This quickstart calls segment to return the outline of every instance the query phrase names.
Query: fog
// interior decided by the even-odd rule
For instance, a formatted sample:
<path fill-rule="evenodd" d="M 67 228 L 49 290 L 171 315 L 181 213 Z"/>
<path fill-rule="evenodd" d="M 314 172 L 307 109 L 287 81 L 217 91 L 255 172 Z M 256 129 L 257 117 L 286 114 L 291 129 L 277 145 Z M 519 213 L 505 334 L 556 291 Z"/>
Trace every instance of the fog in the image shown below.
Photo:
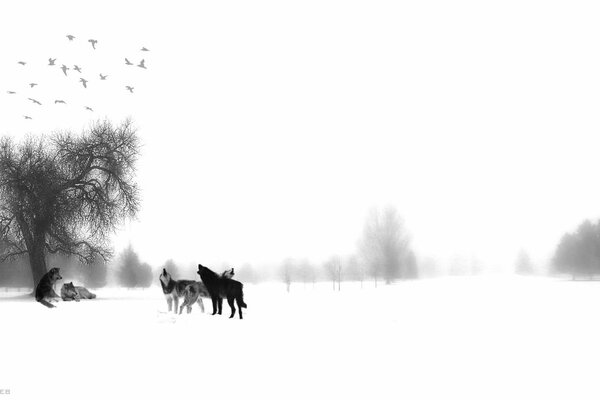
<path fill-rule="evenodd" d="M 142 206 L 137 219 L 116 231 L 113 243 L 119 252 L 131 243 L 144 261 L 156 266 L 171 258 L 182 264 L 278 265 L 288 257 L 322 263 L 332 256 L 354 255 L 368 212 L 374 207 L 395 206 L 404 220 L 419 260 L 433 260 L 447 270 L 457 263 L 480 264 L 486 271 L 509 272 L 520 250 L 525 249 L 539 268 L 547 267 L 560 238 L 587 218 L 598 218 L 599 189 L 594 184 L 600 56 L 593 50 L 598 32 L 596 5 L 588 2 L 550 4 L 532 1 L 491 4 L 428 2 L 338 2 L 178 3 L 170 7 L 142 2 L 106 2 L 92 11 L 80 3 L 63 1 L 48 3 L 23 1 L 5 6 L 8 17 L 2 25 L 1 62 L 0 133 L 17 137 L 87 127 L 91 119 L 132 117 L 144 144 L 136 176 L 142 192 Z M 57 64 L 80 64 L 91 83 L 85 91 L 78 82 L 47 66 L 48 57 L 58 57 Z M 125 66 L 123 58 L 146 59 L 147 70 Z M 46 103 L 40 108 L 25 99 L 33 93 Z M 61 109 L 52 104 L 55 98 L 68 98 L 71 103 Z M 104 87 L 94 78 L 99 71 L 109 76 Z M 87 38 L 98 39 L 97 50 L 92 50 Z M 123 87 L 126 83 L 137 87 L 131 96 Z M 64 35 L 73 34 L 78 38 L 70 43 Z M 83 105 L 93 105 L 94 113 L 83 110 Z M 15 96 L 5 95 L 7 89 L 19 92 Z"/>

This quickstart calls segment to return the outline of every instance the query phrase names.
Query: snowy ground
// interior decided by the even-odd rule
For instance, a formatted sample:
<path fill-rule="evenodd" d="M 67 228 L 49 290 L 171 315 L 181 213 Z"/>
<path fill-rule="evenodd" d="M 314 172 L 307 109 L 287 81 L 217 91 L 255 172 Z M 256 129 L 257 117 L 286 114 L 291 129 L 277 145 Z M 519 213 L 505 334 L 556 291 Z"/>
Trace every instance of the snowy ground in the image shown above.
<path fill-rule="evenodd" d="M 0 292 L 1 350 L 0 357 L 0 389 L 10 389 L 7 399 L 61 398 L 78 394 L 87 399 L 133 398 L 174 398 L 185 395 L 195 399 L 305 399 L 309 398 L 470 399 L 597 399 L 600 395 L 597 366 L 600 362 L 600 282 L 578 282 L 533 278 L 451 278 L 404 282 L 375 289 L 370 282 L 362 291 L 358 285 L 342 285 L 342 292 L 333 292 L 329 284 L 312 286 L 293 285 L 289 295 L 281 284 L 245 285 L 246 314 L 244 320 L 201 314 L 197 306 L 191 315 L 174 316 L 166 313 L 166 304 L 158 286 L 144 291 L 113 289 L 97 290 L 98 299 L 79 303 L 58 303 L 57 309 L 47 309 L 18 293 Z M 207 313 L 212 309 L 206 300 Z"/>

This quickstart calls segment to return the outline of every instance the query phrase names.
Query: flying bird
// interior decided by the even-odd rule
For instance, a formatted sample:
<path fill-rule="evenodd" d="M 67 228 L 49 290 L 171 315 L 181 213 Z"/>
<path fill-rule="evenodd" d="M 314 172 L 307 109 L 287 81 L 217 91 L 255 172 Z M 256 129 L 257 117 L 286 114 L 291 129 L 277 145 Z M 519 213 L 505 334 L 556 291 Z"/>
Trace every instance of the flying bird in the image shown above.
<path fill-rule="evenodd" d="M 126 90 L 130 91 L 130 93 L 133 93 L 134 87 L 129 86 L 125 86 Z"/>
<path fill-rule="evenodd" d="M 86 87 L 87 89 L 87 83 L 88 81 L 83 78 L 80 78 L 80 83 L 81 81 L 85 89 Z"/>
<path fill-rule="evenodd" d="M 105 79 L 109 76 L 107 75 L 103 75 L 100 73 L 99 75 L 101 80 L 107 80 Z"/>
<path fill-rule="evenodd" d="M 75 38 L 75 36 L 71 35 L 66 35 L 66 36 L 70 42 L 71 41 Z"/>
<path fill-rule="evenodd" d="M 145 61 L 143 58 L 137 66 L 141 68 L 146 69 L 145 62 Z"/>
<path fill-rule="evenodd" d="M 62 100 L 55 100 L 55 102 L 53 103 L 58 104 L 66 104 L 66 102 Z"/>
<path fill-rule="evenodd" d="M 12 91 L 7 91 L 7 94 L 16 94 L 16 92 Z"/>
<path fill-rule="evenodd" d="M 67 72 L 66 71 L 70 69 L 63 64 L 61 68 L 65 76 L 67 76 Z"/>
<path fill-rule="evenodd" d="M 90 39 L 87 41 L 91 43 L 94 50 L 96 49 L 95 46 L 97 42 L 98 41 L 94 39 Z"/>
<path fill-rule="evenodd" d="M 146 51 L 146 52 L 150 50 L 145 47 L 143 47 L 142 46 L 141 51 Z"/>
<path fill-rule="evenodd" d="M 24 118 L 27 119 L 31 120 L 32 118 L 26 115 L 25 114 Z"/>
<path fill-rule="evenodd" d="M 93 109 L 87 106 L 85 106 L 85 109 L 90 111 L 93 112 Z"/>
<path fill-rule="evenodd" d="M 54 66 L 55 64 L 56 58 L 52 59 L 52 58 L 47 59 L 49 60 L 49 64 L 47 65 L 51 66 Z"/>
<path fill-rule="evenodd" d="M 31 88 L 32 88 L 38 85 L 37 83 L 31 83 L 29 84 Z"/>
<path fill-rule="evenodd" d="M 79 66 L 75 65 L 74 65 L 73 69 L 78 72 L 81 73 L 81 68 Z"/>
<path fill-rule="evenodd" d="M 26 62 L 22 61 L 18 61 L 18 64 L 20 64 L 24 66 L 25 64 L 26 66 Z"/>
<path fill-rule="evenodd" d="M 133 65 L 133 63 L 131 63 L 126 57 L 125 60 L 126 65 Z"/>
<path fill-rule="evenodd" d="M 29 100 L 36 104 L 41 105 L 42 105 L 40 102 L 32 98 L 28 98 L 28 100 Z"/>

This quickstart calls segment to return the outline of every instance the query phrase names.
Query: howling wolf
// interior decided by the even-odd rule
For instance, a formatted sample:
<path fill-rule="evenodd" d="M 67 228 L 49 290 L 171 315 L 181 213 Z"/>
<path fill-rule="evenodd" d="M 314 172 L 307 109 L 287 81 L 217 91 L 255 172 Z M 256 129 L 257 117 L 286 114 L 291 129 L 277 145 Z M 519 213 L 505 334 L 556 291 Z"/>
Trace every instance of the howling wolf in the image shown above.
<path fill-rule="evenodd" d="M 197 272 L 209 293 L 212 301 L 213 309 L 212 315 L 216 315 L 218 307 L 218 313 L 222 314 L 222 299 L 226 297 L 231 310 L 230 318 L 234 318 L 235 312 L 234 300 L 238 306 L 240 319 L 243 319 L 242 312 L 242 308 L 248 308 L 243 299 L 243 284 L 238 281 L 220 276 L 208 268 L 198 264 L 198 270 Z M 233 274 L 233 269 L 231 271 Z"/>

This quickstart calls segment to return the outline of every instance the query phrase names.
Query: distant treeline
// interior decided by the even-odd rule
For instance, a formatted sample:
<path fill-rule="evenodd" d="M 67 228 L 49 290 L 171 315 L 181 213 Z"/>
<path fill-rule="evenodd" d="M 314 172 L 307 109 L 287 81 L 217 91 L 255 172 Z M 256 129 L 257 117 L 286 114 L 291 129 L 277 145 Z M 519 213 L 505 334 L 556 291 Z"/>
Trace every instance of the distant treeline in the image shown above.
<path fill-rule="evenodd" d="M 593 279 L 596 275 L 600 275 L 600 221 L 594 223 L 586 219 L 573 233 L 566 233 L 561 239 L 556 249 L 553 259 L 554 270 L 559 273 L 565 273 L 571 275 L 573 279 L 582 278 Z"/>

